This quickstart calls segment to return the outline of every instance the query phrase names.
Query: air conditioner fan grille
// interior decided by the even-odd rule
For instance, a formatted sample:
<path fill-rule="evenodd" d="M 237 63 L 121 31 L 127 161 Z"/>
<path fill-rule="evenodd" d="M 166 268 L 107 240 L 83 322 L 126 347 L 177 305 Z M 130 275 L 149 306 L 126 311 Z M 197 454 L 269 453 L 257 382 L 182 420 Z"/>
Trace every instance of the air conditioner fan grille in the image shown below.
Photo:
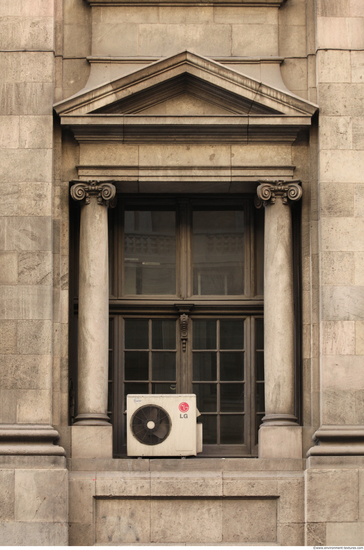
<path fill-rule="evenodd" d="M 169 435 L 171 428 L 171 420 L 169 415 L 162 407 L 155 405 L 147 405 L 139 408 L 133 415 L 131 421 L 131 431 L 138 441 L 146 445 L 156 445 L 162 443 Z"/>

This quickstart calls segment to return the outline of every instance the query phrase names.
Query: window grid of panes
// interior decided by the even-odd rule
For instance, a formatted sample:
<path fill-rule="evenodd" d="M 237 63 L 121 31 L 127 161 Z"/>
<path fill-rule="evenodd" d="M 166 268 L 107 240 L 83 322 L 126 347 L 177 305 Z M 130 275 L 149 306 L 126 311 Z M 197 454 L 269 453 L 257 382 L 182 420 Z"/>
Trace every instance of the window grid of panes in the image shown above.
<path fill-rule="evenodd" d="M 258 429 L 264 416 L 265 405 L 264 384 L 264 322 L 263 318 L 255 318 L 255 359 L 256 373 L 255 377 L 256 391 L 256 402 L 255 406 L 256 416 L 256 444 L 258 441 Z"/>

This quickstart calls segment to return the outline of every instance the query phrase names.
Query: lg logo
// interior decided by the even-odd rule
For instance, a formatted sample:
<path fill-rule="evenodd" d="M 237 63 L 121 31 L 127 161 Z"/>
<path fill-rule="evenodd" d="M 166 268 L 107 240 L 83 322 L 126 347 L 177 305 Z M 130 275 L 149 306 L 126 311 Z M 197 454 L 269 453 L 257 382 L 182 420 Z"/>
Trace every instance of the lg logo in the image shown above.
<path fill-rule="evenodd" d="M 180 418 L 188 418 L 188 414 L 187 413 L 189 409 L 189 405 L 185 402 L 181 402 L 178 407 L 181 413 L 185 413 L 184 414 L 180 414 Z"/>

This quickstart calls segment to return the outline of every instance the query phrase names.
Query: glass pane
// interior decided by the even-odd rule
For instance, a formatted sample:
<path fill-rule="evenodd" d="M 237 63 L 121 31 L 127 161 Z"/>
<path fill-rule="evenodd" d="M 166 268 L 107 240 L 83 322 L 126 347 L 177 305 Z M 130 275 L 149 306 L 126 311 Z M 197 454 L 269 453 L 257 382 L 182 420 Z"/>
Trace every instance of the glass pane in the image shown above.
<path fill-rule="evenodd" d="M 235 295 L 244 294 L 244 211 L 194 211 L 193 216 L 193 293 L 197 295 Z"/>
<path fill-rule="evenodd" d="M 203 433 L 203 444 L 217 444 L 217 416 L 208 416 L 202 415 Z"/>
<path fill-rule="evenodd" d="M 125 351 L 125 380 L 148 380 L 148 352 L 139 352 Z"/>
<path fill-rule="evenodd" d="M 125 383 L 125 397 L 129 394 L 147 394 L 149 393 L 148 388 L 148 384 L 146 383 Z"/>
<path fill-rule="evenodd" d="M 197 407 L 200 412 L 217 412 L 217 388 L 216 384 L 193 384 L 193 393 L 195 393 L 197 398 Z"/>
<path fill-rule="evenodd" d="M 244 380 L 244 352 L 220 352 L 220 380 L 225 381 L 233 381 Z"/>
<path fill-rule="evenodd" d="M 255 320 L 256 330 L 256 349 L 260 349 L 263 350 L 264 348 L 264 320 L 262 319 L 257 319 Z"/>
<path fill-rule="evenodd" d="M 176 349 L 176 321 L 172 320 L 152 320 L 152 349 L 159 349 L 172 350 Z"/>
<path fill-rule="evenodd" d="M 215 352 L 201 352 L 193 354 L 193 381 L 210 381 L 217 380 L 217 358 Z"/>
<path fill-rule="evenodd" d="M 258 383 L 256 384 L 257 388 L 256 403 L 256 408 L 257 412 L 264 412 L 265 408 L 264 391 L 264 384 L 262 383 Z"/>
<path fill-rule="evenodd" d="M 152 386 L 152 393 L 155 394 L 172 394 L 176 393 L 176 384 L 170 383 L 153 383 Z"/>
<path fill-rule="evenodd" d="M 193 349 L 197 350 L 200 349 L 216 349 L 216 320 L 193 320 Z"/>
<path fill-rule="evenodd" d="M 221 432 L 220 437 L 221 444 L 244 444 L 244 415 L 221 415 L 220 418 L 220 428 Z"/>
<path fill-rule="evenodd" d="M 176 354 L 172 352 L 152 352 L 152 380 L 167 380 L 176 381 Z"/>
<path fill-rule="evenodd" d="M 124 244 L 124 294 L 149 295 L 161 294 L 166 295 L 176 293 L 176 219 L 175 212 L 169 211 L 126 211 L 124 229 L 125 233 Z"/>
<path fill-rule="evenodd" d="M 256 376 L 258 381 L 264 381 L 264 352 L 262 351 L 257 351 L 256 354 Z"/>
<path fill-rule="evenodd" d="M 244 384 L 238 384 L 221 384 L 220 387 L 220 408 L 221 412 L 227 412 L 244 411 Z"/>
<path fill-rule="evenodd" d="M 148 349 L 148 320 L 146 319 L 139 320 L 135 319 L 125 319 L 125 349 Z"/>
<path fill-rule="evenodd" d="M 220 320 L 220 349 L 244 349 L 244 320 Z"/>

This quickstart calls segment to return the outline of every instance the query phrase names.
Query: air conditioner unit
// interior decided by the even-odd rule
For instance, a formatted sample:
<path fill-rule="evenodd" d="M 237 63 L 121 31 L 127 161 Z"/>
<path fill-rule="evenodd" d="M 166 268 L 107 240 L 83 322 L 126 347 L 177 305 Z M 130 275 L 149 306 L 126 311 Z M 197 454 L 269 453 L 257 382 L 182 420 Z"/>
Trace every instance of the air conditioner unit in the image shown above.
<path fill-rule="evenodd" d="M 154 394 L 142 395 L 128 394 L 127 399 L 127 456 L 146 456 L 150 457 L 161 456 L 190 456 L 202 451 L 202 424 L 197 424 L 197 418 L 200 414 L 196 406 L 196 394 Z"/>

